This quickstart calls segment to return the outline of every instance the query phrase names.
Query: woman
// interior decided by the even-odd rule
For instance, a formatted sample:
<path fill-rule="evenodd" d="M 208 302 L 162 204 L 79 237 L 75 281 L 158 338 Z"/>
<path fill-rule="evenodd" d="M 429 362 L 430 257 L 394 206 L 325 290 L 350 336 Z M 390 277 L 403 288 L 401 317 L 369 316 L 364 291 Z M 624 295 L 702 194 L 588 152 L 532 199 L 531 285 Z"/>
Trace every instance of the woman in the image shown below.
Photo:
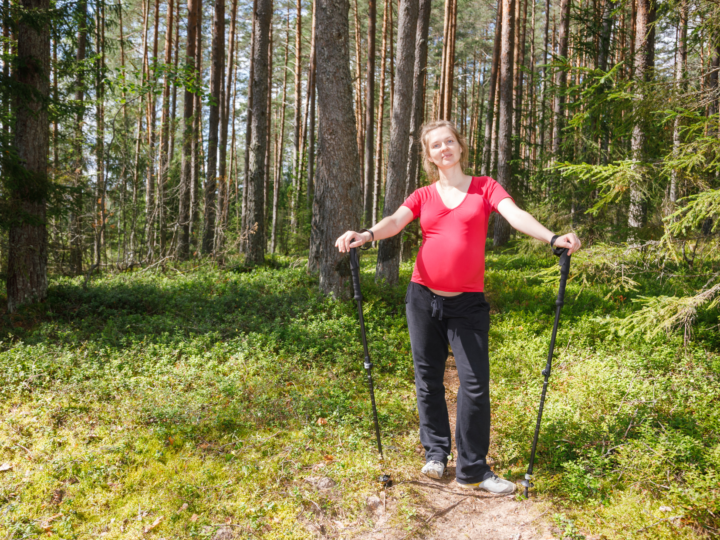
<path fill-rule="evenodd" d="M 456 481 L 464 489 L 482 489 L 502 495 L 515 492 L 515 484 L 494 475 L 486 461 L 490 432 L 489 367 L 488 349 L 489 306 L 484 297 L 484 250 L 490 212 L 497 211 L 517 230 L 539 240 L 567 249 L 572 254 L 582 245 L 575 234 L 555 235 L 517 206 L 502 186 L 489 177 L 471 177 L 463 173 L 468 163 L 468 146 L 454 125 L 446 120 L 425 124 L 421 133 L 423 165 L 433 184 L 413 192 L 393 215 L 383 219 L 369 230 L 348 231 L 335 241 L 340 253 L 368 242 L 394 236 L 415 218 L 420 217 L 423 239 L 406 296 L 406 310 L 412 349 L 420 424 L 420 438 L 426 453 L 426 463 L 421 472 L 432 478 L 442 478 L 451 448 L 451 438 L 443 378 L 449 344 L 452 348 L 460 381 L 460 388 L 457 397 L 456 437 L 457 455 Z"/>

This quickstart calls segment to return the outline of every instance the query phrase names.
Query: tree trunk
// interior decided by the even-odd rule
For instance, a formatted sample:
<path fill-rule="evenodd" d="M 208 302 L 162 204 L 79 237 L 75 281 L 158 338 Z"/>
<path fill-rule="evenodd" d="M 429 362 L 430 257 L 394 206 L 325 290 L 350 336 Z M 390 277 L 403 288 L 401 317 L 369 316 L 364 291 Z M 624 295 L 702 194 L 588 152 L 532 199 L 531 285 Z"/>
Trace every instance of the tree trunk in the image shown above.
<path fill-rule="evenodd" d="M 273 196 L 272 219 L 270 253 L 275 254 L 277 243 L 277 231 L 279 219 L 278 210 L 280 186 L 282 178 L 282 161 L 284 150 L 285 121 L 287 94 L 287 78 L 289 54 L 289 11 L 288 13 L 285 48 L 285 55 L 283 71 L 283 86 L 279 127 L 279 141 L 277 145 Z"/>
<path fill-rule="evenodd" d="M 679 5 L 679 20 L 677 32 L 677 56 L 675 66 L 675 76 L 676 90 L 679 94 L 686 90 L 687 52 L 688 8 L 688 2 L 685 0 Z M 674 168 L 671 175 L 671 180 L 668 197 L 669 203 L 666 215 L 671 214 L 677 201 L 678 184 L 680 177 L 680 171 Z M 673 134 L 673 157 L 677 159 L 682 141 L 681 136 L 682 121 L 680 114 L 675 118 Z"/>
<path fill-rule="evenodd" d="M 547 65 L 548 61 L 549 34 L 550 22 L 551 0 L 545 0 L 545 23 L 543 47 L 543 67 L 541 83 L 540 112 L 539 131 L 540 167 L 542 168 L 544 164 L 545 142 L 546 108 L 546 102 L 548 71 Z"/>
<path fill-rule="evenodd" d="M 219 146 L 219 180 L 215 230 L 213 251 L 218 257 L 223 249 L 227 214 L 225 210 L 229 201 L 230 185 L 227 170 L 227 146 L 230 111 L 230 104 L 233 86 L 235 38 L 237 15 L 237 0 L 232 0 L 231 8 L 230 29 L 228 39 L 228 45 L 229 53 L 227 59 L 227 68 L 225 78 L 225 84 L 223 92 L 223 99 L 220 105 Z"/>
<path fill-rule="evenodd" d="M 376 6 L 375 0 L 368 0 L 368 55 L 366 85 L 365 128 L 364 169 L 363 167 L 364 179 L 363 195 L 364 201 L 364 227 L 371 227 L 374 223 L 372 212 L 372 200 L 374 173 L 374 161 L 373 150 L 374 136 L 375 62 Z"/>
<path fill-rule="evenodd" d="M 397 76 L 392 116 L 383 217 L 391 216 L 403 202 L 406 189 L 407 159 L 408 153 L 413 93 L 413 73 L 415 61 L 415 43 L 417 30 L 418 6 L 416 0 L 401 0 L 399 11 L 397 59 Z M 399 271 L 401 236 L 399 235 L 380 241 L 379 246 L 375 279 L 384 280 L 393 285 L 397 283 Z"/>
<path fill-rule="evenodd" d="M 494 44 L 492 62 L 488 90 L 488 107 L 485 128 L 484 144 L 482 161 L 481 174 L 484 176 L 492 174 L 491 163 L 491 147 L 493 136 L 495 101 L 498 72 L 498 67 L 500 63 L 500 50 L 502 31 L 503 9 L 503 0 L 498 0 L 497 14 L 496 16 Z"/>
<path fill-rule="evenodd" d="M 202 114 L 202 97 L 199 92 L 195 97 L 193 122 L 191 188 L 190 195 L 189 237 L 191 246 L 195 249 L 194 255 L 200 250 L 201 239 L 198 235 L 199 209 L 199 191 L 201 179 L 202 159 L 202 133 L 203 129 Z M 197 21 L 196 25 L 197 42 L 195 46 L 195 59 L 194 66 L 199 80 L 203 80 L 202 73 L 203 43 L 203 21 L 202 0 L 193 0 L 197 3 L 196 7 Z"/>
<path fill-rule="evenodd" d="M 554 101 L 554 111 L 553 134 L 552 148 L 553 158 L 556 160 L 560 159 L 561 141 L 561 134 L 564 124 L 565 113 L 564 109 L 565 97 L 565 90 L 567 82 L 567 69 L 561 68 L 557 74 L 556 95 Z M 570 0 L 561 0 L 560 9 L 560 27 L 558 31 L 558 55 L 562 61 L 567 61 L 568 55 L 569 28 L 570 12 Z"/>
<path fill-rule="evenodd" d="M 416 26 L 414 60 L 412 106 L 411 111 L 409 149 L 407 164 L 407 183 L 405 198 L 416 189 L 415 183 L 419 168 L 421 145 L 419 137 L 420 128 L 424 120 L 423 115 L 428 49 L 428 37 L 431 8 L 431 0 L 420 0 Z"/>
<path fill-rule="evenodd" d="M 319 131 L 318 167 L 316 179 L 309 267 L 318 267 L 320 287 L 324 293 L 339 298 L 345 296 L 344 286 L 350 274 L 349 264 L 347 255 L 340 254 L 334 244 L 338 236 L 348 229 L 356 230 L 360 226 L 362 210 L 360 165 L 353 110 L 352 78 L 350 73 L 349 36 L 349 0 L 316 0 L 317 12 L 316 19 L 317 29 L 316 40 Z"/>
<path fill-rule="evenodd" d="M 214 10 L 211 61 L 210 88 L 210 95 L 212 99 L 209 109 L 208 126 L 208 144 L 206 174 L 204 196 L 204 219 L 202 249 L 203 255 L 212 253 L 214 246 L 214 241 L 216 214 L 218 143 L 218 134 L 221 104 L 224 100 L 222 84 L 222 76 L 224 68 L 225 36 L 224 24 L 225 0 L 216 0 Z"/>
<path fill-rule="evenodd" d="M 296 0 L 295 59 L 294 111 L 294 116 L 293 125 L 294 129 L 293 148 L 293 188 L 291 192 L 291 230 L 293 234 L 297 234 L 298 220 L 298 208 L 300 200 L 299 196 L 301 187 L 300 169 L 301 167 L 301 145 L 302 97 L 301 99 L 302 77 L 302 13 L 301 0 Z"/>
<path fill-rule="evenodd" d="M 499 83 L 499 116 L 497 182 L 510 193 L 512 171 L 510 164 L 512 157 L 512 101 L 514 37 L 515 23 L 514 19 L 515 11 L 515 0 L 503 0 L 503 13 Z M 510 225 L 499 215 L 495 217 L 494 240 L 494 246 L 504 246 L 510 238 Z"/>
<path fill-rule="evenodd" d="M 96 159 L 96 170 L 95 211 L 95 242 L 94 251 L 95 259 L 94 264 L 100 267 L 105 245 L 106 205 L 105 167 L 104 154 L 104 88 L 105 52 L 104 34 L 105 30 L 104 9 L 102 2 L 96 9 L 96 39 L 97 57 L 95 65 L 96 79 L 96 143 L 95 147 Z"/>
<path fill-rule="evenodd" d="M 241 221 L 241 235 L 240 250 L 242 251 L 246 248 L 247 240 L 247 203 L 248 185 L 250 181 L 250 175 L 249 164 L 253 106 L 252 83 L 254 79 L 254 73 L 253 52 L 255 48 L 257 18 L 255 14 L 257 10 L 257 4 L 258 0 L 253 0 L 253 19 L 251 35 L 250 52 L 250 65 L 249 70 L 247 104 L 245 139 L 244 170 L 244 180 Z"/>
<path fill-rule="evenodd" d="M 160 257 L 164 256 L 166 249 L 166 228 L 164 212 L 165 186 L 167 182 L 169 167 L 169 159 L 170 115 L 170 77 L 166 75 L 163 82 L 162 100 L 159 173 L 157 179 L 159 237 L 160 245 Z M 172 60 L 173 7 L 173 0 L 168 0 L 167 10 L 164 58 L 165 65 L 169 66 Z"/>
<path fill-rule="evenodd" d="M 521 18 L 517 23 L 517 29 L 520 33 L 519 39 L 516 39 L 517 49 L 515 80 L 514 96 L 515 100 L 513 119 L 514 125 L 513 132 L 515 135 L 515 145 L 514 156 L 519 159 L 521 155 L 520 149 L 522 134 L 521 130 L 523 114 L 522 109 L 523 97 L 524 74 L 523 70 L 525 59 L 526 28 L 527 20 L 527 6 L 528 0 L 523 0 L 521 6 L 519 3 L 521 0 L 515 0 L 518 2 L 518 8 L 517 12 Z"/>
<path fill-rule="evenodd" d="M 655 0 L 637 0 L 637 7 L 635 37 L 635 60 L 634 64 L 635 78 L 637 83 L 636 96 L 640 102 L 644 99 L 647 91 L 646 84 L 651 78 L 654 65 L 655 18 Z M 632 133 L 631 148 L 634 167 L 641 168 L 641 163 L 645 157 L 646 135 L 646 126 L 643 118 L 637 117 Z M 630 190 L 630 205 L 628 215 L 628 225 L 632 228 L 639 228 L 643 226 L 644 218 L 642 193 L 635 183 L 631 181 Z"/>
<path fill-rule="evenodd" d="M 82 218 L 83 211 L 82 178 L 84 167 L 83 147 L 84 139 L 83 133 L 84 113 L 84 68 L 83 63 L 86 56 L 87 34 L 87 0 L 79 0 L 77 13 L 79 20 L 77 38 L 77 51 L 76 60 L 79 66 L 75 83 L 75 97 L 77 112 L 73 145 L 74 164 L 73 179 L 73 187 L 77 190 L 73 198 L 73 207 L 71 217 L 71 236 L 70 269 L 75 274 L 81 274 L 83 261 L 83 241 Z"/>
<path fill-rule="evenodd" d="M 372 222 L 379 218 L 378 209 L 381 192 L 382 168 L 383 132 L 384 122 L 385 100 L 386 67 L 388 40 L 392 40 L 392 35 L 389 36 L 390 28 L 389 24 L 392 7 L 391 0 L 385 0 L 383 19 L 380 76 L 379 98 L 377 116 L 377 135 L 375 143 L 373 200 L 372 209 Z"/>
<path fill-rule="evenodd" d="M 248 237 L 245 263 L 251 265 L 263 264 L 264 260 L 265 248 L 263 231 L 264 225 L 263 183 L 265 174 L 265 155 L 267 142 L 267 116 L 268 68 L 268 50 L 273 7 L 272 0 L 257 0 L 257 5 L 254 15 L 256 33 L 252 53 L 253 69 L 252 87 L 253 97 L 249 165 L 249 178 L 246 208 Z"/>
<path fill-rule="evenodd" d="M 7 282 L 8 312 L 14 313 L 21 305 L 44 300 L 47 294 L 47 256 L 46 201 L 49 184 L 48 174 L 49 120 L 46 101 L 49 96 L 50 54 L 50 34 L 48 25 L 36 25 L 30 17 L 45 16 L 49 9 L 49 0 L 22 0 L 23 15 L 17 21 L 17 68 L 13 70 L 13 77 L 18 88 L 25 88 L 26 92 L 16 92 L 15 105 L 16 116 L 13 143 L 18 158 L 7 171 L 14 177 L 8 192 L 12 218 L 8 238 L 8 259 Z"/>
<path fill-rule="evenodd" d="M 316 20 L 316 0 L 313 0 L 313 12 L 311 42 L 311 50 L 310 67 L 308 79 L 309 105 L 309 119 L 308 156 L 308 167 L 307 208 L 311 213 L 314 196 L 315 149 L 315 137 L 316 95 Z"/>
<path fill-rule="evenodd" d="M 450 120 L 452 115 L 452 104 L 454 80 L 455 49 L 456 43 L 457 13 L 457 0 L 446 0 L 446 14 L 447 20 L 445 24 L 445 33 L 443 39 L 443 53 L 442 74 L 443 80 L 442 84 L 440 110 L 440 119 L 445 119 Z"/>
<path fill-rule="evenodd" d="M 428 36 L 431 7 L 431 0 L 420 0 L 416 27 L 414 61 L 412 107 L 410 123 L 410 137 L 407 164 L 407 184 L 404 197 L 406 197 L 416 189 L 416 181 L 418 177 L 421 145 L 419 138 L 420 128 L 423 122 L 424 103 L 428 45 Z M 407 260 L 412 255 L 411 242 L 407 233 L 403 233 L 402 256 L 403 260 Z"/>
<path fill-rule="evenodd" d="M 193 179 L 192 173 L 195 105 L 195 96 L 186 85 L 184 92 L 183 119 L 183 137 L 181 175 L 179 190 L 179 202 L 178 223 L 179 231 L 177 243 L 177 257 L 183 261 L 189 257 L 191 209 L 190 205 Z M 201 0 L 188 0 L 186 57 L 185 61 L 190 71 L 195 71 L 196 67 L 195 62 L 198 25 L 198 14 Z"/>
<path fill-rule="evenodd" d="M 365 146 L 363 128 L 364 128 L 362 70 L 361 28 L 359 20 L 358 0 L 354 0 L 354 10 L 355 64 L 356 76 L 355 81 L 356 85 L 355 94 L 355 115 L 357 128 L 356 133 L 358 152 L 360 160 L 361 172 L 362 178 L 364 178 L 363 168 L 364 164 L 364 148 Z"/>
<path fill-rule="evenodd" d="M 154 93 L 149 93 L 146 108 L 147 121 L 148 159 L 145 199 L 146 220 L 145 235 L 148 262 L 155 258 L 155 224 L 157 220 L 157 212 L 155 192 L 156 188 L 155 154 L 156 126 L 157 115 L 156 110 L 156 98 Z M 147 75 L 148 82 L 156 83 L 158 70 L 157 69 L 160 0 L 155 0 L 155 9 L 153 43 L 153 64 Z"/>

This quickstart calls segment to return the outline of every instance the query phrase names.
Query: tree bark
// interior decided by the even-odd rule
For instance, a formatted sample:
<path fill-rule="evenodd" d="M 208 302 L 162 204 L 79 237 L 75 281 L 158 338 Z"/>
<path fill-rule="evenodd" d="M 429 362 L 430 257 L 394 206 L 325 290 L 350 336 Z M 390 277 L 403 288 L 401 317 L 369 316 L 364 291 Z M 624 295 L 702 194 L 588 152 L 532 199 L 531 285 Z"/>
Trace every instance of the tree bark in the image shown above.
<path fill-rule="evenodd" d="M 541 85 L 539 133 L 540 165 L 541 169 L 544 165 L 545 143 L 546 109 L 546 102 L 548 71 L 547 65 L 548 61 L 549 34 L 550 24 L 550 20 L 551 0 L 545 0 L 545 22 L 543 46 L 543 64 Z"/>
<path fill-rule="evenodd" d="M 415 182 L 418 174 L 421 146 L 419 136 L 420 128 L 424 120 L 423 116 L 428 48 L 428 37 L 431 8 L 431 0 L 419 0 L 419 5 L 416 28 L 413 77 L 412 109 L 410 123 L 410 133 L 409 150 L 407 164 L 407 184 L 405 198 L 416 189 Z"/>
<path fill-rule="evenodd" d="M 201 239 L 198 234 L 199 210 L 199 195 L 202 166 L 202 133 L 203 129 L 202 112 L 202 95 L 198 92 L 195 96 L 193 121 L 192 160 L 190 203 L 189 230 L 190 245 L 196 250 L 193 255 L 196 255 L 200 248 Z M 203 48 L 203 19 L 202 0 L 193 0 L 198 3 L 196 8 L 197 20 L 197 42 L 195 46 L 195 71 L 197 75 L 198 83 L 203 80 L 202 70 Z"/>
<path fill-rule="evenodd" d="M 379 216 L 378 213 L 379 201 L 381 193 L 382 167 L 383 135 L 385 104 L 386 67 L 387 55 L 388 39 L 392 40 L 392 36 L 388 36 L 390 29 L 389 20 L 390 22 L 391 0 L 385 0 L 383 19 L 380 76 L 379 98 L 377 116 L 377 135 L 375 143 L 373 200 L 372 209 L 372 221 L 377 220 Z"/>
<path fill-rule="evenodd" d="M 397 59 L 397 76 L 392 116 L 383 217 L 391 216 L 403 202 L 406 188 L 407 161 L 409 142 L 413 92 L 413 73 L 415 61 L 415 41 L 417 29 L 418 7 L 417 0 L 401 0 L 399 11 Z M 380 241 L 376 270 L 376 279 L 385 280 L 390 284 L 397 283 L 399 271 L 401 235 L 396 236 Z"/>
<path fill-rule="evenodd" d="M 227 64 L 222 102 L 220 103 L 219 146 L 218 152 L 219 156 L 218 195 L 216 211 L 216 222 L 213 251 L 218 257 L 223 249 L 227 215 L 226 208 L 229 202 L 230 186 L 227 169 L 227 161 L 228 133 L 230 114 L 230 105 L 233 85 L 235 41 L 235 36 L 237 16 L 237 0 L 232 0 L 231 6 L 230 29 L 228 37 L 228 47 Z"/>
<path fill-rule="evenodd" d="M 301 0 L 296 0 L 295 56 L 294 112 L 293 129 L 294 127 L 293 150 L 293 188 L 291 194 L 291 230 L 293 234 L 297 233 L 298 221 L 298 208 L 300 200 L 299 196 L 301 187 L 300 169 L 301 167 L 301 143 L 302 101 L 301 95 L 302 81 L 302 13 Z"/>
<path fill-rule="evenodd" d="M 564 114 L 565 90 L 567 82 L 567 69 L 561 68 L 557 74 L 556 94 L 554 102 L 554 113 L 553 132 L 552 153 L 555 160 L 560 159 L 561 134 L 564 124 L 565 112 Z M 570 0 L 561 0 L 560 9 L 560 27 L 558 31 L 558 55 L 562 61 L 567 61 L 568 53 L 570 9 Z"/>
<path fill-rule="evenodd" d="M 270 31 L 272 16 L 272 0 L 258 0 L 254 16 L 255 38 L 252 51 L 253 77 L 251 81 L 253 97 L 249 165 L 249 177 L 246 208 L 248 237 L 245 264 L 256 265 L 264 263 L 265 246 L 263 233 L 264 227 L 264 212 L 263 189 L 266 147 L 268 143 L 267 138 L 267 118 L 268 66 L 268 54 Z"/>
<path fill-rule="evenodd" d="M 647 91 L 646 84 L 653 77 L 654 57 L 655 25 L 655 0 L 637 0 L 637 7 L 635 37 L 635 52 L 634 73 L 637 84 L 636 95 L 639 102 L 644 99 Z M 638 117 L 634 125 L 631 142 L 631 149 L 634 166 L 639 169 L 645 156 L 646 136 L 646 126 L 642 117 Z M 644 221 L 643 196 L 641 191 L 633 181 L 630 186 L 630 203 L 628 215 L 628 226 L 635 229 L 642 227 Z"/>
<path fill-rule="evenodd" d="M 157 211 L 155 194 L 157 177 L 155 167 L 155 146 L 157 127 L 156 96 L 149 92 L 146 104 L 148 153 L 148 157 L 145 199 L 146 222 L 145 227 L 145 235 L 147 259 L 151 262 L 155 257 L 155 226 L 157 219 Z M 157 70 L 160 0 L 155 0 L 155 9 L 153 43 L 153 52 L 152 57 L 153 61 L 152 70 L 148 69 L 147 80 L 154 85 L 157 81 Z"/>
<path fill-rule="evenodd" d="M 105 33 L 104 4 L 100 4 L 96 9 L 96 23 L 95 21 L 97 57 L 95 64 L 96 79 L 95 83 L 96 97 L 96 143 L 95 147 L 96 163 L 95 216 L 95 244 L 94 248 L 95 264 L 100 267 L 105 245 L 106 203 L 104 135 L 104 84 L 105 58 L 105 45 L 104 41 Z"/>
<path fill-rule="evenodd" d="M 159 236 L 160 246 L 160 257 L 164 256 L 166 249 L 166 228 L 164 210 L 165 187 L 167 180 L 169 165 L 170 109 L 170 77 L 166 74 L 163 81 L 162 102 L 160 148 L 159 171 L 157 180 Z M 164 57 L 164 62 L 167 68 L 172 60 L 173 7 L 173 0 L 168 0 L 166 23 L 166 31 Z"/>
<path fill-rule="evenodd" d="M 85 81 L 84 76 L 87 39 L 87 0 L 80 0 L 77 7 L 79 22 L 77 37 L 77 49 L 76 60 L 78 68 L 75 84 L 75 98 L 77 109 L 73 147 L 74 160 L 73 169 L 73 187 L 77 190 L 73 198 L 73 207 L 71 217 L 71 234 L 70 269 L 75 274 L 81 274 L 83 262 L 83 243 L 82 216 L 83 212 L 82 179 L 84 168 L 83 146 L 84 140 L 83 132 L 84 114 L 84 89 Z"/>
<path fill-rule="evenodd" d="M 364 201 L 364 227 L 369 227 L 373 226 L 372 201 L 374 173 L 374 161 L 373 150 L 374 136 L 375 62 L 376 6 L 375 0 L 368 0 L 368 55 L 366 83 L 365 128 L 364 169 L 363 167 L 364 179 L 363 197 Z"/>
<path fill-rule="evenodd" d="M 186 260 L 189 256 L 191 209 L 190 205 L 193 179 L 192 173 L 195 105 L 195 95 L 187 84 L 184 91 L 183 118 L 182 130 L 183 136 L 181 176 L 179 190 L 179 201 L 178 222 L 179 232 L 177 236 L 177 257 L 181 260 Z M 185 61 L 188 71 L 196 73 L 196 67 L 195 62 L 198 25 L 198 13 L 201 0 L 188 0 L 187 29 L 187 40 L 185 54 Z"/>
<path fill-rule="evenodd" d="M 515 0 L 503 0 L 503 13 L 499 83 L 499 116 L 497 182 L 510 193 L 512 172 L 510 164 L 512 157 L 512 101 L 514 37 L 515 23 L 514 19 L 515 11 Z M 494 239 L 494 246 L 504 246 L 510 238 L 510 225 L 499 215 L 495 218 Z"/>
<path fill-rule="evenodd" d="M 493 53 L 488 90 L 488 105 L 485 129 L 481 174 L 485 176 L 492 173 L 491 164 L 491 145 L 493 137 L 493 128 L 498 69 L 500 62 L 500 50 L 502 31 L 503 9 L 503 0 L 498 0 Z"/>
<path fill-rule="evenodd" d="M 289 54 L 289 11 L 288 13 L 285 48 L 285 55 L 283 71 L 283 86 L 279 127 L 279 141 L 277 146 L 274 181 L 271 234 L 270 253 L 275 254 L 277 243 L 277 233 L 279 218 L 278 214 L 279 208 L 279 195 L 282 176 L 282 161 L 284 150 L 285 128 L 285 121 L 287 94 L 287 78 Z"/>
<path fill-rule="evenodd" d="M 419 133 L 423 120 L 426 74 L 428 46 L 428 36 L 431 7 L 431 0 L 420 0 L 417 19 L 415 41 L 413 80 L 412 109 L 410 123 L 410 137 L 407 164 L 407 183 L 404 197 L 409 196 L 416 188 L 416 182 L 418 177 L 421 143 L 419 139 Z M 412 241 L 409 234 L 405 231 L 401 251 L 402 260 L 406 260 L 411 256 Z"/>
<path fill-rule="evenodd" d="M 676 91 L 680 93 L 686 90 L 687 54 L 688 7 L 688 0 L 683 0 L 679 7 L 679 16 L 677 43 L 677 56 L 675 66 L 675 77 Z M 669 207 L 666 213 L 668 216 L 674 210 L 674 206 L 677 201 L 678 184 L 680 177 L 680 171 L 674 168 L 671 175 L 671 180 L 668 197 L 669 201 Z M 682 141 L 681 136 L 682 121 L 680 114 L 675 118 L 673 134 L 673 156 L 677 159 Z"/>
<path fill-rule="evenodd" d="M 314 198 L 315 149 L 316 102 L 316 0 L 313 0 L 313 12 L 311 42 L 311 50 L 310 67 L 308 79 L 309 105 L 310 109 L 309 114 L 308 161 L 308 172 L 307 203 L 308 211 L 311 212 Z"/>
<path fill-rule="evenodd" d="M 215 225 L 217 214 L 216 202 L 217 188 L 218 134 L 221 104 L 224 100 L 222 84 L 222 76 L 224 68 L 225 36 L 224 24 L 225 0 L 216 0 L 214 12 L 211 58 L 210 93 L 212 100 L 209 108 L 208 127 L 208 144 L 205 186 L 204 193 L 204 218 L 202 248 L 202 254 L 209 254 L 213 252 L 214 245 Z"/>
<path fill-rule="evenodd" d="M 349 0 L 316 0 L 317 13 L 316 17 L 317 31 L 316 36 L 318 113 L 319 117 L 318 165 L 313 206 L 313 217 L 309 267 L 318 267 L 320 288 L 326 294 L 339 298 L 345 296 L 344 286 L 350 274 L 348 255 L 340 254 L 334 244 L 338 236 L 348 229 L 357 229 L 361 222 L 362 206 L 360 165 L 353 108 L 352 78 L 350 73 L 349 36 Z"/>
<path fill-rule="evenodd" d="M 50 34 L 48 25 L 37 25 L 29 18 L 47 14 L 50 0 L 21 0 L 22 14 L 17 22 L 17 68 L 13 70 L 13 77 L 17 86 L 14 108 L 16 112 L 13 143 L 18 159 L 3 171 L 11 176 L 8 194 L 13 217 L 8 234 L 8 262 L 7 285 L 8 309 L 10 313 L 16 312 L 21 305 L 44 300 L 47 294 L 47 256 L 46 201 L 49 182 L 48 174 L 49 122 L 46 100 L 49 96 L 50 84 Z"/>

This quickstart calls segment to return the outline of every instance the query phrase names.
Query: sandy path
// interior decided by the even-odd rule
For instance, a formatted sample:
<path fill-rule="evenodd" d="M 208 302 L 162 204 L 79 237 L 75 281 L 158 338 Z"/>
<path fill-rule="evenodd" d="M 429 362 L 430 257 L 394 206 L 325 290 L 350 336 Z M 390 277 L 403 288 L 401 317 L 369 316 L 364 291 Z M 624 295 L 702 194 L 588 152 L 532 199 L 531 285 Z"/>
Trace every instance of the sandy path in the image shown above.
<path fill-rule="evenodd" d="M 391 489 L 387 492 L 387 500 L 376 510 L 373 530 L 350 538 L 361 540 L 401 540 L 413 538 L 423 538 L 429 540 L 467 539 L 474 540 L 541 540 L 554 538 L 550 531 L 550 525 L 546 520 L 546 515 L 531 501 L 517 501 L 514 496 L 496 496 L 483 491 L 461 492 L 454 480 L 455 474 L 455 462 L 449 462 L 444 480 L 434 482 L 418 472 L 417 477 L 409 482 L 413 489 L 413 497 L 418 525 L 412 530 L 401 529 L 397 524 L 404 521 L 395 519 L 396 506 Z M 453 434 L 455 427 L 456 397 L 459 382 L 453 358 L 449 357 L 445 376 L 446 396 Z M 453 446 L 453 455 L 456 450 Z"/>

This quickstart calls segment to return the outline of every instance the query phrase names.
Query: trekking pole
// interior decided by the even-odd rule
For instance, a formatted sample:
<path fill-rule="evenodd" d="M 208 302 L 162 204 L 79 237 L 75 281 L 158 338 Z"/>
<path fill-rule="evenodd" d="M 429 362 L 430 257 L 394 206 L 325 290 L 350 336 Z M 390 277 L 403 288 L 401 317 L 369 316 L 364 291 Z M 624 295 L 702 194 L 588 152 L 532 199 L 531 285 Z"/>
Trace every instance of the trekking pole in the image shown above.
<path fill-rule="evenodd" d="M 556 309 L 554 323 L 546 365 L 542 373 L 544 379 L 534 436 L 529 463 L 525 478 L 521 483 L 524 487 L 524 496 L 528 497 L 529 488 L 535 486 L 531 482 L 533 474 L 534 462 L 539 435 L 543 411 L 552 365 L 552 361 L 556 337 L 559 321 L 561 309 L 564 303 L 564 297 L 570 265 L 570 260 L 571 256 L 566 248 L 559 248 L 555 247 L 552 252 L 560 258 L 559 262 L 561 275 L 558 295 L 556 301 Z"/>
<path fill-rule="evenodd" d="M 377 446 L 380 456 L 382 465 L 384 465 L 384 459 L 374 391 L 372 372 L 372 365 L 369 354 L 363 315 L 362 300 L 363 299 L 360 287 L 359 264 L 359 257 L 356 248 L 350 248 L 350 263 L 353 283 L 354 297 L 357 303 L 360 326 L 360 330 L 364 352 L 364 367 L 366 372 L 372 407 Z M 392 486 L 392 481 L 389 475 L 384 474 L 380 477 L 380 481 L 387 487 Z"/>

